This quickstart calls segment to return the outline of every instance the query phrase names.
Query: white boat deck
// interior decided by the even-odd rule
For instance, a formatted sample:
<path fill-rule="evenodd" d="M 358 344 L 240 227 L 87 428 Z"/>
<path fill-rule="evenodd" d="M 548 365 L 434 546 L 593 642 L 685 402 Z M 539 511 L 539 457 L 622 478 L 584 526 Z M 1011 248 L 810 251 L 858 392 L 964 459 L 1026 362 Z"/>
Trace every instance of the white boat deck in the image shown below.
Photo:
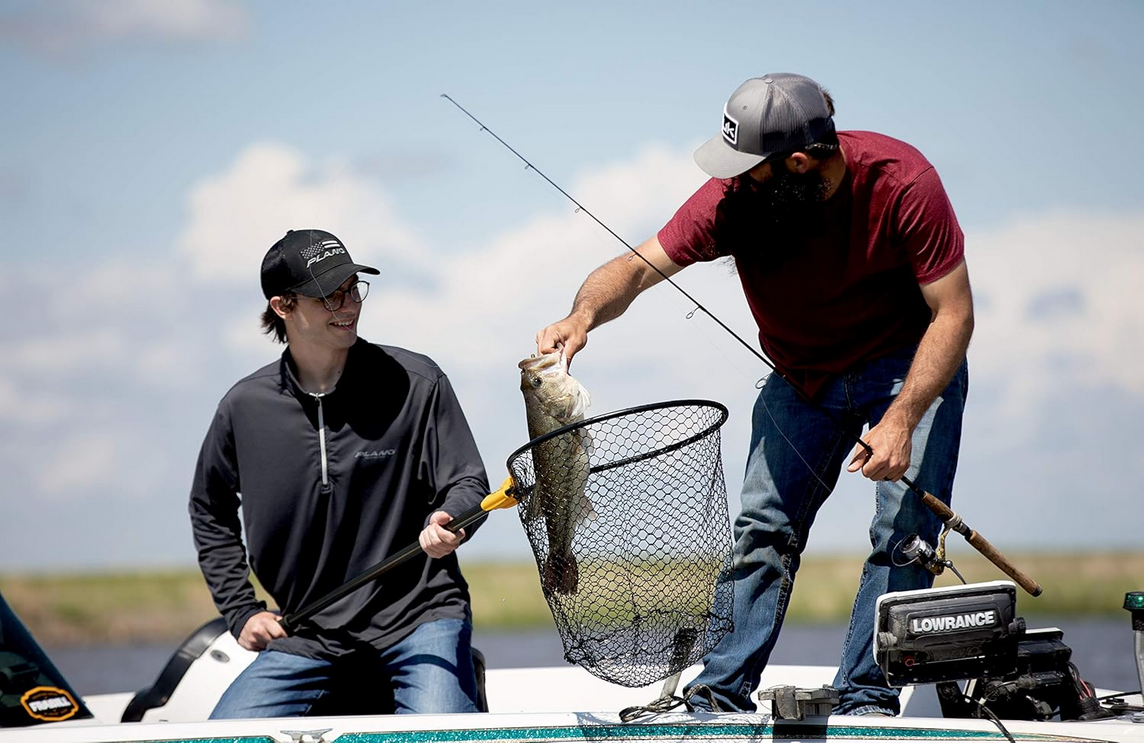
<path fill-rule="evenodd" d="M 106 695 L 85 700 L 100 721 L 76 721 L 0 732 L 0 743 L 107 743 L 123 741 L 225 741 L 229 743 L 302 741 L 313 743 L 523 743 L 589 741 L 783 741 L 848 743 L 852 741 L 1006 741 L 1004 734 L 990 721 L 908 717 L 815 717 L 800 721 L 775 720 L 768 714 L 690 714 L 680 711 L 645 716 L 625 724 L 617 716 L 621 708 L 650 702 L 659 696 L 661 684 L 632 690 L 605 683 L 575 666 L 553 668 L 489 670 L 485 681 L 491 714 L 424 715 L 164 722 L 161 714 L 147 717 L 150 722 L 115 724 L 131 694 Z M 1050 722 L 1004 721 L 1014 740 L 1039 743 L 1064 742 L 1144 743 L 1144 724 L 1123 720 L 1092 722 Z M 763 688 L 778 682 L 813 688 L 831 681 L 834 668 L 774 665 L 763 675 Z M 696 666 L 683 674 L 684 683 L 699 670 Z M 179 716 L 192 714 L 183 707 Z"/>

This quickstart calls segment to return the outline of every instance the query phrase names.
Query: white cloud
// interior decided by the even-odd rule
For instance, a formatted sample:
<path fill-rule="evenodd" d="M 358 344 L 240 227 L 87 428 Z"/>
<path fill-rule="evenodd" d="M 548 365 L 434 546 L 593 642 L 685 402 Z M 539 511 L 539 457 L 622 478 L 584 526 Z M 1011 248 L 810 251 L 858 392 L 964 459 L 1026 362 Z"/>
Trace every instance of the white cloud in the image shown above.
<path fill-rule="evenodd" d="M 102 432 L 97 428 L 76 433 L 58 442 L 54 442 L 44 467 L 33 481 L 40 493 L 50 498 L 83 497 L 102 488 L 113 487 L 117 479 L 122 480 L 127 469 L 119 467 L 119 452 L 114 435 L 98 435 Z M 118 519 L 108 519 L 112 523 Z"/>
<path fill-rule="evenodd" d="M 261 363 L 265 363 L 274 351 L 267 350 L 272 347 L 267 335 L 261 333 L 260 314 L 266 308 L 260 294 L 257 299 L 236 297 L 232 314 L 221 321 L 216 335 L 218 343 L 231 354 L 253 370 Z M 282 347 L 274 345 L 275 350 Z"/>
<path fill-rule="evenodd" d="M 117 366 L 122 358 L 127 347 L 127 339 L 120 328 L 82 328 L 70 333 L 61 333 L 18 340 L 4 344 L 2 352 L 11 368 L 42 376 L 65 376 L 69 370 L 79 366 L 102 368 Z"/>
<path fill-rule="evenodd" d="M 186 341 L 186 330 L 176 330 L 173 325 L 187 320 L 190 304 L 202 292 L 180 280 L 181 262 L 168 259 L 127 260 L 122 256 L 114 256 L 68 280 L 65 291 L 53 274 L 33 270 L 6 299 L 18 307 L 29 306 L 30 298 L 50 296 L 53 301 L 40 304 L 34 331 L 0 340 L 0 352 L 5 357 L 7 369 L 26 391 L 52 384 L 74 387 L 79 381 L 100 379 L 133 380 L 144 386 L 160 387 L 179 382 L 180 375 L 195 370 L 194 351 Z M 184 337 L 169 337 L 173 331 Z"/>
<path fill-rule="evenodd" d="M 1015 419 L 1049 403 L 1053 397 L 1078 385 L 1096 388 L 1105 384 L 1135 396 L 1144 395 L 1144 347 L 1137 341 L 1144 337 L 1144 303 L 1141 299 L 1140 280 L 1144 273 L 1144 216 L 1091 212 L 1042 215 L 1023 218 L 1006 227 L 966 236 L 970 275 L 978 301 L 976 330 L 970 354 L 973 373 L 1003 387 L 1003 409 Z"/>
<path fill-rule="evenodd" d="M 394 211 L 385 192 L 340 163 L 309 163 L 298 151 L 275 143 L 258 143 L 246 148 L 226 171 L 197 184 L 191 192 L 188 225 L 178 240 L 178 252 L 190 261 L 196 278 L 240 284 L 257 291 L 258 267 L 267 249 L 289 229 L 318 228 L 333 231 L 349 248 L 356 262 L 368 264 L 403 267 L 417 274 L 429 271 L 426 249 Z"/>
<path fill-rule="evenodd" d="M 543 214 L 466 253 L 454 254 L 435 264 L 435 283 L 430 287 L 416 285 L 388 286 L 366 302 L 364 327 L 400 338 L 414 346 L 445 331 L 450 333 L 443 356 L 459 364 L 488 371 L 509 368 L 535 348 L 533 336 L 543 325 L 560 319 L 569 309 L 578 286 L 591 270 L 627 249 L 585 214 L 564 209 L 557 214 Z M 654 147 L 645 150 L 636 159 L 579 177 L 568 188 L 577 200 L 635 247 L 648 237 L 671 215 L 675 206 L 703 181 L 686 155 Z M 631 352 L 643 353 L 642 343 Z"/>
<path fill-rule="evenodd" d="M 102 44 L 127 40 L 207 40 L 235 38 L 245 33 L 248 23 L 247 11 L 229 0 L 99 0 L 95 2 L 83 0 L 59 0 L 29 11 L 4 13 L 0 18 L 0 34 L 34 51 L 56 54 L 69 52 Z"/>
<path fill-rule="evenodd" d="M 163 380 L 175 387 L 180 387 L 194 380 L 194 375 L 189 372 L 193 367 L 190 362 L 195 351 L 179 340 L 171 339 L 169 340 L 156 340 L 143 347 L 133 363 L 136 375 L 142 380 Z"/>
<path fill-rule="evenodd" d="M 68 409 L 66 396 L 56 393 L 30 393 L 17 387 L 16 383 L 8 379 L 0 379 L 0 421 L 6 421 L 9 425 L 26 426 L 36 426 L 55 425 L 64 419 Z"/>
<path fill-rule="evenodd" d="M 165 38 L 227 38 L 237 36 L 246 28 L 247 15 L 239 5 L 225 0 L 165 0 L 158 2 L 151 0 L 101 0 L 95 3 L 83 3 L 82 8 L 98 32 L 111 39 L 135 36 Z"/>
<path fill-rule="evenodd" d="M 579 177 L 573 185 L 572 195 L 603 222 L 634 246 L 652 235 L 707 178 L 695 165 L 689 152 L 676 151 L 659 145 L 648 145 L 632 160 L 596 169 Z M 631 235 L 632 230 L 643 230 L 648 234 Z M 615 247 L 618 252 L 623 248 L 616 242 Z"/>
<path fill-rule="evenodd" d="M 186 284 L 181 280 L 182 266 L 177 262 L 165 257 L 161 260 L 142 261 L 130 256 L 113 254 L 103 263 L 93 267 L 79 276 L 69 277 L 67 284 L 70 299 L 76 306 L 67 308 L 71 310 L 84 307 L 102 312 L 134 312 L 143 307 L 151 307 L 174 298 Z M 161 256 L 169 252 L 169 246 L 162 245 L 152 249 Z"/>

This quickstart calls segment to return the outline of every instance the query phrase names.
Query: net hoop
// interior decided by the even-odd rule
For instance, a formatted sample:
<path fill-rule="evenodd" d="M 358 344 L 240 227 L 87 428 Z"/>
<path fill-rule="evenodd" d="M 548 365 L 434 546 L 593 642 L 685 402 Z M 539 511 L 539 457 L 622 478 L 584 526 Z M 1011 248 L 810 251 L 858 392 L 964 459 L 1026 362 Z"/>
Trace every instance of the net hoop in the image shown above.
<path fill-rule="evenodd" d="M 690 406 L 712 408 L 719 412 L 719 418 L 701 431 L 681 440 L 646 453 L 595 466 L 589 470 L 592 474 L 653 458 L 677 450 L 702 439 L 720 429 L 729 417 L 729 410 L 722 404 L 715 401 L 700 399 L 683 399 L 671 401 L 645 404 L 603 414 L 561 427 L 533 439 L 513 452 L 507 459 L 507 468 L 512 473 L 514 461 L 539 445 L 567 433 L 607 421 L 632 415 L 667 408 Z"/>
<path fill-rule="evenodd" d="M 534 438 L 507 458 L 514 498 L 520 501 L 518 514 L 535 557 L 542 590 L 565 649 L 566 660 L 611 683 L 637 688 L 678 673 L 707 654 L 732 627 L 731 534 L 720 446 L 721 428 L 730 416 L 724 404 L 704 399 L 683 399 L 636 406 L 584 419 Z"/>

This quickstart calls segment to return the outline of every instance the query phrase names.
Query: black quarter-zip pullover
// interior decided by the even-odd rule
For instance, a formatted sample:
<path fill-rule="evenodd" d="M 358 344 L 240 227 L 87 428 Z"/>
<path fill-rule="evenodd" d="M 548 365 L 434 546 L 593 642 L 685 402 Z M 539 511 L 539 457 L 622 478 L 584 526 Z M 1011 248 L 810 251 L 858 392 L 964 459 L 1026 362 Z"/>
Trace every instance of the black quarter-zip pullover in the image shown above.
<path fill-rule="evenodd" d="M 215 602 L 235 637 L 252 615 L 266 607 L 256 597 L 247 575 L 251 569 L 284 613 L 292 613 L 416 540 L 432 512 L 441 509 L 455 516 L 478 504 L 489 491 L 485 471 L 472 435 L 447 377 L 430 358 L 395 347 L 373 345 L 360 338 L 350 351 L 337 388 L 321 396 L 309 394 L 298 383 L 288 348 L 280 359 L 238 382 L 221 401 L 201 449 L 188 506 L 200 565 Z M 287 638 L 272 641 L 268 647 L 309 657 L 331 659 L 366 645 L 381 649 L 395 643 L 427 620 L 470 617 L 468 589 L 453 553 L 439 560 L 420 554 L 322 611 Z M 471 537 L 477 523 L 465 529 Z"/>

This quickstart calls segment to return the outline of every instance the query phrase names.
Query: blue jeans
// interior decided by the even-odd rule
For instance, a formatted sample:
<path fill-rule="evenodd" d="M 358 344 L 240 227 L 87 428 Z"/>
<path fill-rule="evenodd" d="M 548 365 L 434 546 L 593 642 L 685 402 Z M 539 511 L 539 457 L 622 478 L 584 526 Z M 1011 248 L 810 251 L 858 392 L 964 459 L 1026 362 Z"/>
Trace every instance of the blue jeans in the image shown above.
<path fill-rule="evenodd" d="M 770 376 L 761 390 L 753 412 L 751 446 L 742 493 L 742 510 L 734 523 L 733 571 L 734 586 L 733 629 L 705 658 L 703 672 L 688 686 L 706 685 L 723 710 L 755 711 L 751 695 L 778 639 L 809 532 L 817 512 L 835 486 L 843 465 L 848 462 L 864 424 L 876 425 L 900 391 L 916 348 L 873 361 L 831 380 L 813 406 L 777 375 Z M 942 524 L 914 493 L 898 482 L 876 483 L 876 508 L 869 534 L 873 549 L 865 561 L 835 682 L 842 701 L 835 714 L 852 714 L 875 710 L 899 713 L 898 691 L 888 687 L 872 653 L 875 601 L 885 592 L 929 588 L 934 576 L 918 564 L 895 565 L 905 560 L 895 549 L 909 534 L 917 534 L 934 546 Z M 926 412 L 913 433 L 911 463 L 906 475 L 917 485 L 949 505 L 960 442 L 962 414 L 968 387 L 967 365 L 963 362 L 948 386 Z M 706 705 L 698 695 L 691 700 L 698 705 Z M 829 421 L 824 410 L 843 425 Z"/>
<path fill-rule="evenodd" d="M 383 650 L 361 651 L 369 656 L 334 662 L 309 658 L 273 650 L 263 651 L 232 683 L 213 710 L 210 719 L 300 716 L 312 714 L 441 713 L 477 711 L 477 689 L 471 649 L 471 623 L 458 619 L 443 619 L 424 623 L 399 642 Z M 340 701 L 329 698 L 341 694 Z"/>

